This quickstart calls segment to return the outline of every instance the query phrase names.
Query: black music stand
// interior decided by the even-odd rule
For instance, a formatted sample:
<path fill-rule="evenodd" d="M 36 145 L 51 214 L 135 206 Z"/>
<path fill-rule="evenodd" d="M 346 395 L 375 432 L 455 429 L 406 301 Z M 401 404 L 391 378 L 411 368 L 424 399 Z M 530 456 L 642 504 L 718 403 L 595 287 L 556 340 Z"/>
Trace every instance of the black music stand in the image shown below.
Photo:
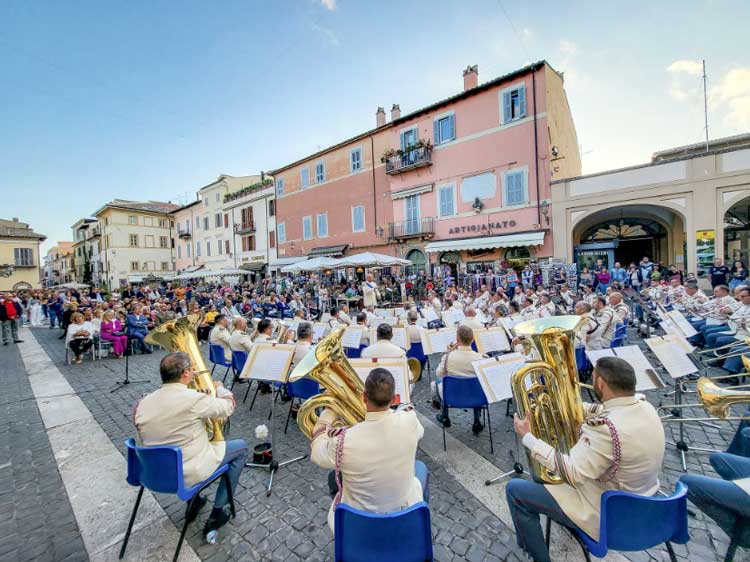
<path fill-rule="evenodd" d="M 150 383 L 150 380 L 131 380 L 129 377 L 129 357 L 133 351 L 132 345 L 132 341 L 129 337 L 125 355 L 125 376 L 124 380 L 115 382 L 116 386 L 109 393 L 113 393 L 126 387 L 131 384 L 141 384 Z"/>

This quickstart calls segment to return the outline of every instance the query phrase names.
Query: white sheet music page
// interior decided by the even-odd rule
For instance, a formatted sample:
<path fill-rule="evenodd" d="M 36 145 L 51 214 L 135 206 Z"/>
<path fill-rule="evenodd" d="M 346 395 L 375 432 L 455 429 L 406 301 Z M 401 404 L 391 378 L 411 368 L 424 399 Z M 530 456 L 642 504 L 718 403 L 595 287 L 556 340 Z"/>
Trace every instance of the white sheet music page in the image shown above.
<path fill-rule="evenodd" d="M 506 328 L 509 332 L 512 331 L 513 327 L 523 321 L 520 317 L 519 319 L 514 319 L 510 317 L 501 317 L 500 320 L 501 322 Z"/>
<path fill-rule="evenodd" d="M 437 314 L 432 306 L 426 306 L 421 309 L 422 315 L 424 319 L 428 322 L 438 320 Z"/>
<path fill-rule="evenodd" d="M 313 324 L 312 333 L 312 342 L 316 342 L 323 338 L 327 329 L 328 329 L 328 324 L 318 322 Z"/>
<path fill-rule="evenodd" d="M 688 338 L 698 334 L 694 327 L 690 324 L 683 314 L 678 310 L 673 310 L 667 313 L 673 324 L 677 326 L 684 337 Z"/>
<path fill-rule="evenodd" d="M 393 336 L 391 342 L 395 345 L 404 349 L 407 350 L 411 347 L 407 342 L 406 332 L 406 328 L 402 327 L 392 327 Z"/>
<path fill-rule="evenodd" d="M 503 327 L 495 327 L 485 329 L 475 329 L 473 332 L 478 352 L 484 354 L 496 351 L 510 351 L 510 343 Z"/>
<path fill-rule="evenodd" d="M 616 356 L 626 361 L 633 367 L 636 377 L 636 390 L 641 392 L 665 387 L 663 382 L 658 375 L 656 370 L 650 363 L 640 348 L 636 345 L 630 345 L 613 349 Z"/>
<path fill-rule="evenodd" d="M 686 375 L 699 371 L 688 355 L 684 348 L 679 345 L 673 335 L 669 335 L 662 337 L 653 337 L 645 340 L 648 346 L 657 357 L 672 378 L 677 379 Z"/>
<path fill-rule="evenodd" d="M 349 359 L 350 364 L 363 383 L 366 381 L 367 377 L 372 370 L 378 367 L 384 368 L 390 372 L 394 377 L 395 389 L 395 395 L 394 404 L 407 403 L 411 401 L 410 394 L 410 372 L 408 368 L 407 358 L 403 357 L 401 358 L 369 358 Z"/>
<path fill-rule="evenodd" d="M 294 353 L 296 345 L 288 344 L 257 343 L 252 347 L 242 372 L 239 378 L 278 382 L 285 382 Z"/>
<path fill-rule="evenodd" d="M 341 343 L 343 347 L 350 348 L 359 348 L 363 332 L 367 328 L 363 326 L 352 326 L 346 328 L 341 339 Z"/>
<path fill-rule="evenodd" d="M 480 360 L 472 363 L 476 374 L 489 403 L 495 403 L 512 397 L 512 389 L 511 382 L 513 374 L 524 365 L 525 361 L 523 355 L 519 353 L 512 353 Z"/>
<path fill-rule="evenodd" d="M 615 355 L 612 349 L 606 348 L 608 349 L 592 350 L 586 350 L 586 355 L 589 361 L 593 365 L 591 366 L 595 365 L 599 358 L 604 357 L 611 357 L 615 356 Z"/>
<path fill-rule="evenodd" d="M 444 329 L 424 330 L 422 331 L 421 336 L 424 350 L 426 354 L 443 353 L 447 350 L 448 345 L 456 342 L 456 328 L 442 328 Z"/>

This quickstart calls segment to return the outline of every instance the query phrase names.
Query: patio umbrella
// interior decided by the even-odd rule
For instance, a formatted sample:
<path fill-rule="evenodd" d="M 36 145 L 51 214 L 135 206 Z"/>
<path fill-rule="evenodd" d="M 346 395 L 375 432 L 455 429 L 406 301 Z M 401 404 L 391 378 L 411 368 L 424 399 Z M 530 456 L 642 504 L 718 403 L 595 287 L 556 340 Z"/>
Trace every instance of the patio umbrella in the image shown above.
<path fill-rule="evenodd" d="M 338 260 L 338 267 L 377 267 L 400 266 L 406 266 L 411 265 L 411 261 L 388 255 L 371 252 L 365 252 L 358 254 L 345 257 Z"/>
<path fill-rule="evenodd" d="M 281 268 L 281 273 L 298 273 L 301 271 L 317 271 L 339 267 L 341 268 L 340 261 L 333 258 L 325 257 L 318 257 L 299 262 L 294 263 Z"/>
<path fill-rule="evenodd" d="M 58 288 L 73 289 L 78 289 L 87 288 L 91 285 L 75 282 L 70 282 L 58 286 Z"/>

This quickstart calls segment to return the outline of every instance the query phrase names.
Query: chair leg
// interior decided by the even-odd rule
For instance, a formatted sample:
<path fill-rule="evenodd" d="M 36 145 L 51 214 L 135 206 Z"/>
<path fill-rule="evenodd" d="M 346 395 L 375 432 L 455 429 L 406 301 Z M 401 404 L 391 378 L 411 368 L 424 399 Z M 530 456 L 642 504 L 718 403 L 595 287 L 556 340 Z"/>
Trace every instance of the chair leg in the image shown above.
<path fill-rule="evenodd" d="M 217 365 L 218 364 L 214 363 L 210 373 L 213 378 L 213 375 Z"/>
<path fill-rule="evenodd" d="M 584 557 L 586 562 L 591 562 L 591 560 L 589 552 L 582 540 L 577 533 L 572 530 L 573 529 L 568 528 L 568 530 L 573 537 L 578 543 L 583 551 Z"/>
<path fill-rule="evenodd" d="M 251 386 L 252 386 L 252 381 L 250 380 L 248 380 L 247 384 L 248 384 L 245 395 L 243 399 L 243 404 L 246 403 L 247 398 L 249 394 Z"/>
<path fill-rule="evenodd" d="M 284 431 L 285 435 L 287 432 L 289 423 L 291 416 L 291 415 L 295 400 L 293 398 L 290 402 L 290 406 L 286 420 Z"/>
<path fill-rule="evenodd" d="M 494 445 L 492 435 L 491 419 L 489 409 L 489 407 L 486 407 L 486 414 L 489 437 L 491 449 L 491 454 L 494 454 Z"/>
<path fill-rule="evenodd" d="M 232 518 L 236 518 L 236 509 L 234 499 L 234 495 L 233 497 L 234 492 L 231 485 L 228 472 L 225 472 L 223 476 L 225 484 L 227 491 Z"/>
<path fill-rule="evenodd" d="M 665 543 L 671 562 L 678 562 L 678 561 L 672 546 L 670 542 L 666 541 Z"/>
<path fill-rule="evenodd" d="M 122 546 L 119 555 L 119 559 L 123 559 L 125 552 L 127 546 L 134 522 L 141 500 L 145 488 L 141 485 L 131 516 L 126 533 L 124 537 Z"/>
<path fill-rule="evenodd" d="M 224 375 L 222 380 L 222 384 L 224 384 L 226 380 L 226 378 L 231 368 L 232 367 L 227 367 Z"/>
<path fill-rule="evenodd" d="M 177 562 L 179 555 L 182 546 L 188 525 L 189 524 L 187 518 L 185 518 L 183 526 L 181 532 L 173 559 L 173 562 Z M 186 513 L 190 510 L 195 500 L 199 495 L 197 492 L 188 502 L 186 509 Z"/>
<path fill-rule="evenodd" d="M 258 380 L 256 388 L 249 410 L 252 411 L 255 402 L 260 389 L 261 382 L 259 381 Z"/>
<path fill-rule="evenodd" d="M 512 404 L 512 399 L 508 399 L 506 402 L 506 411 L 505 416 L 508 417 L 512 417 L 510 412 L 511 402 Z"/>
<path fill-rule="evenodd" d="M 446 436 L 445 425 L 442 425 L 443 443 L 444 447 L 444 451 L 447 451 L 446 438 Z"/>
<path fill-rule="evenodd" d="M 551 532 L 552 519 L 548 515 L 546 525 L 545 540 L 547 548 L 549 549 Z"/>
<path fill-rule="evenodd" d="M 734 558 L 738 545 L 737 540 L 733 537 L 731 537 L 729 546 L 725 555 L 724 562 L 733 562 Z"/>

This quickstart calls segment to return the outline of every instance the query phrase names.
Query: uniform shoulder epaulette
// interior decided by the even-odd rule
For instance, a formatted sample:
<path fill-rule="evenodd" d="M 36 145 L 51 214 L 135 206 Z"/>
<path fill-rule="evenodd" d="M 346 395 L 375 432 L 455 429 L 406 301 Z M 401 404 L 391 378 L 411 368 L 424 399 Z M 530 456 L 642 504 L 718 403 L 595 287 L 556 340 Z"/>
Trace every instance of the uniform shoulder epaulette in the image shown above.
<path fill-rule="evenodd" d="M 606 414 L 600 414 L 600 415 L 586 419 L 585 423 L 592 427 L 596 427 L 608 424 L 607 423 L 607 419 Z"/>

